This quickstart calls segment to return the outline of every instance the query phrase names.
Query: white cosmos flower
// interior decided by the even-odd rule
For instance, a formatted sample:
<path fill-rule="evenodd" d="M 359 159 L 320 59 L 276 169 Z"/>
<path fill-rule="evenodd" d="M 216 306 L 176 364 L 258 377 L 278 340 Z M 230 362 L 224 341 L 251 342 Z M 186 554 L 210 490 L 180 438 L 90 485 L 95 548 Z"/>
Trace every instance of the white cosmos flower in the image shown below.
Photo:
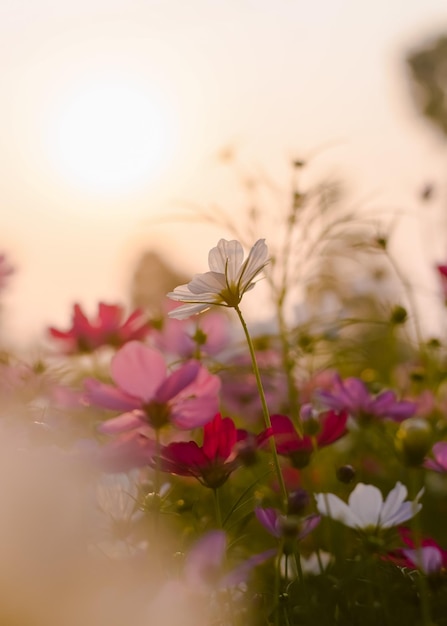
<path fill-rule="evenodd" d="M 339 521 L 350 528 L 363 529 L 371 528 L 380 529 L 387 529 L 398 525 L 413 517 L 422 507 L 419 500 L 423 493 L 423 489 L 418 493 L 414 502 L 404 501 L 407 496 L 407 489 L 402 483 L 397 482 L 384 501 L 380 490 L 373 485 L 359 483 L 351 493 L 347 504 L 335 495 L 331 494 L 316 494 L 317 509 L 321 514 Z"/>
<path fill-rule="evenodd" d="M 176 287 L 174 291 L 167 294 L 169 298 L 186 304 L 175 309 L 169 313 L 169 317 L 180 319 L 186 318 L 193 314 L 202 312 L 214 305 L 219 305 L 233 308 L 238 306 L 245 292 L 254 287 L 254 280 L 268 262 L 268 249 L 264 239 L 258 240 L 252 248 L 246 260 L 244 262 L 244 251 L 239 241 L 221 239 L 215 247 L 209 253 L 209 271 L 203 274 L 198 274 L 187 284 Z"/>

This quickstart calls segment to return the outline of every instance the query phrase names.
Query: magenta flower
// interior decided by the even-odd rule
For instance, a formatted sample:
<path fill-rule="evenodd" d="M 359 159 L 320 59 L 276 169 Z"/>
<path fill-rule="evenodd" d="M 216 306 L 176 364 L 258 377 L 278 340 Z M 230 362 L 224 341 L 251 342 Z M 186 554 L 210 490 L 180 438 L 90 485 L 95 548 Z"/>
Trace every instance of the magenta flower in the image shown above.
<path fill-rule="evenodd" d="M 398 401 L 394 392 L 390 390 L 382 392 L 375 396 L 370 394 L 364 382 L 357 378 L 348 378 L 343 381 L 340 377 L 336 376 L 331 390 L 321 390 L 317 392 L 317 397 L 324 405 L 337 411 L 346 411 L 353 417 L 360 420 L 367 420 L 371 418 L 389 419 L 399 422 L 413 416 L 416 411 L 416 403 L 408 401 Z"/>
<path fill-rule="evenodd" d="M 302 519 L 297 518 L 294 516 L 286 516 L 282 514 L 277 510 L 273 508 L 266 508 L 256 507 L 255 514 L 258 520 L 268 532 L 277 538 L 286 536 L 290 538 L 292 534 L 295 539 L 300 540 L 305 537 L 317 527 L 321 520 L 321 516 L 316 514 L 310 515 Z"/>
<path fill-rule="evenodd" d="M 162 470 L 177 475 L 194 477 L 205 486 L 214 489 L 220 487 L 228 478 L 233 471 L 242 464 L 249 445 L 252 453 L 269 437 L 265 431 L 256 437 L 243 430 L 237 429 L 232 419 L 227 417 L 223 418 L 218 412 L 212 420 L 203 427 L 203 443 L 200 447 L 195 441 L 183 442 L 174 442 L 162 448 L 158 461 Z"/>
<path fill-rule="evenodd" d="M 102 346 L 108 345 L 117 348 L 132 340 L 141 340 L 145 338 L 151 329 L 146 316 L 142 310 L 136 310 L 125 320 L 124 315 L 124 308 L 118 305 L 111 305 L 100 302 L 98 306 L 98 312 L 97 317 L 90 321 L 82 310 L 79 304 L 73 305 L 72 326 L 68 331 L 62 331 L 53 327 L 49 327 L 49 333 L 53 339 L 59 341 L 65 354 L 72 354 L 86 352 L 91 352 Z"/>
<path fill-rule="evenodd" d="M 167 367 L 163 356 L 159 351 L 133 341 L 128 343 L 117 352 L 111 363 L 111 374 L 116 386 L 108 385 L 94 379 L 86 379 L 85 384 L 87 401 L 98 406 L 123 412 L 120 416 L 104 422 L 100 427 L 101 433 L 116 434 L 137 430 L 149 426 L 155 430 L 171 424 L 180 429 L 192 429 L 204 425 L 214 416 L 218 408 L 219 379 L 210 373 L 196 361 L 189 361 L 170 374 L 167 373 Z"/>
<path fill-rule="evenodd" d="M 434 444 L 432 449 L 433 459 L 429 458 L 425 460 L 424 465 L 427 469 L 431 469 L 440 473 L 447 473 L 447 442 L 442 441 Z"/>
<path fill-rule="evenodd" d="M 272 415 L 271 418 L 273 437 L 274 437 L 278 454 L 289 457 L 291 462 L 294 467 L 301 468 L 306 466 L 314 449 L 326 446 L 334 442 L 343 436 L 346 432 L 346 424 L 348 416 L 346 412 L 327 411 L 319 415 L 319 430 L 314 437 L 307 434 L 300 436 L 296 430 L 291 419 L 284 415 Z"/>

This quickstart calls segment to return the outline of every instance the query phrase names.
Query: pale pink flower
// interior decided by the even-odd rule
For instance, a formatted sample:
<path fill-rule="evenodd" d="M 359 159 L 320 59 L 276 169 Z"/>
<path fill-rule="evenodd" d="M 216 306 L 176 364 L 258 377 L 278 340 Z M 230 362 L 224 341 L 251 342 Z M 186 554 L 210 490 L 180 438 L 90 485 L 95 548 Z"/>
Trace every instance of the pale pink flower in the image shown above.
<path fill-rule="evenodd" d="M 148 426 L 156 430 L 170 424 L 182 429 L 192 429 L 203 425 L 213 418 L 218 409 L 219 378 L 209 373 L 198 361 L 189 361 L 169 375 L 163 354 L 138 342 L 129 342 L 116 353 L 111 363 L 111 375 L 116 386 L 108 385 L 94 379 L 85 380 L 86 399 L 94 405 L 123 412 L 120 416 L 111 419 L 103 423 L 100 428 L 101 432 L 115 434 L 137 430 Z"/>
<path fill-rule="evenodd" d="M 166 295 L 173 300 L 186 303 L 169 313 L 170 317 L 182 319 L 209 309 L 211 305 L 218 305 L 233 308 L 238 306 L 245 292 L 253 288 L 255 284 L 254 280 L 260 273 L 268 262 L 268 249 L 263 238 L 258 240 L 252 248 L 246 260 L 244 260 L 244 254 L 242 246 L 238 241 L 221 239 L 216 246 L 209 253 L 209 265 L 210 271 L 203 274 L 196 274 L 189 283 L 178 287 Z"/>
<path fill-rule="evenodd" d="M 202 355 L 213 356 L 218 354 L 227 347 L 230 341 L 230 322 L 227 316 L 220 312 L 211 312 L 194 319 L 173 319 L 167 316 L 158 323 L 154 323 L 154 329 L 151 336 L 152 344 L 163 352 L 184 358 L 193 358 L 198 354 Z M 170 302 L 169 312 L 179 307 L 174 303 Z"/>

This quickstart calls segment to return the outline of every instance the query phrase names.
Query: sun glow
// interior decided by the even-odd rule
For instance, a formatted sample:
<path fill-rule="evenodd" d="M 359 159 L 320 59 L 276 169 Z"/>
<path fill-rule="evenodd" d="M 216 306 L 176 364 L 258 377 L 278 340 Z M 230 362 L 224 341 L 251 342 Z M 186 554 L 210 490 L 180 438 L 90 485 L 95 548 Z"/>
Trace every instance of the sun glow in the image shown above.
<path fill-rule="evenodd" d="M 111 192 L 128 190 L 154 179 L 163 168 L 171 152 L 173 143 L 173 132 L 169 112 L 157 94 L 149 92 L 146 87 L 120 81 L 108 81 L 85 85 L 67 94 L 59 102 L 51 117 L 48 130 L 50 156 L 55 166 L 62 176 L 73 184 L 98 192 Z"/>

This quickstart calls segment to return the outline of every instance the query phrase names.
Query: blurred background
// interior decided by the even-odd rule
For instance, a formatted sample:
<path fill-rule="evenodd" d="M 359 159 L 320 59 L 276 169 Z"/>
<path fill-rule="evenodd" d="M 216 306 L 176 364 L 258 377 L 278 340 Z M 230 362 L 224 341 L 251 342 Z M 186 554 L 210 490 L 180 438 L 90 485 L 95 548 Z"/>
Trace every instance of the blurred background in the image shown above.
<path fill-rule="evenodd" d="M 142 256 L 160 254 L 171 270 L 186 277 L 207 269 L 207 252 L 220 238 L 233 236 L 222 224 L 222 214 L 241 226 L 254 203 L 274 216 L 296 191 L 296 162 L 305 164 L 298 183 L 304 189 L 317 180 L 337 180 L 346 205 L 374 217 L 377 230 L 393 228 L 392 251 L 420 294 L 419 306 L 428 332 L 436 328 L 441 316 L 433 313 L 433 301 L 439 301 L 439 287 L 433 266 L 447 260 L 446 199 L 447 65 L 447 8 L 444 0 L 381 0 L 358 2 L 354 0 L 218 0 L 82 0 L 72 4 L 46 0 L 1 1 L 0 6 L 0 71 L 2 91 L 0 102 L 0 249 L 17 270 L 2 298 L 3 337 L 21 346 L 39 336 L 46 325 L 67 326 L 73 301 L 93 311 L 98 300 L 127 302 L 135 292 L 135 272 L 149 285 L 152 276 L 141 270 Z M 256 235 L 274 240 L 274 229 Z M 199 215 L 206 212 L 208 224 Z"/>

